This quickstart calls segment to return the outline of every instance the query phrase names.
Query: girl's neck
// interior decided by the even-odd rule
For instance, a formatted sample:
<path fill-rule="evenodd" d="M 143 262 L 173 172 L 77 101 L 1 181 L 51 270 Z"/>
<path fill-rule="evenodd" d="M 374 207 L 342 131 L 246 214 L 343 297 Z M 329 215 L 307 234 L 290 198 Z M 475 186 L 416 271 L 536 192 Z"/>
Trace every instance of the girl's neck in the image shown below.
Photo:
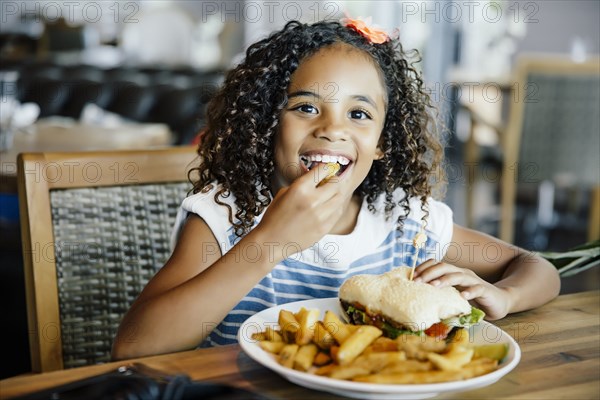
<path fill-rule="evenodd" d="M 362 206 L 362 199 L 357 195 L 353 195 L 349 202 L 345 206 L 344 212 L 341 218 L 337 222 L 329 233 L 333 235 L 345 235 L 349 234 L 353 232 L 356 226 L 358 218 L 359 213 Z"/>

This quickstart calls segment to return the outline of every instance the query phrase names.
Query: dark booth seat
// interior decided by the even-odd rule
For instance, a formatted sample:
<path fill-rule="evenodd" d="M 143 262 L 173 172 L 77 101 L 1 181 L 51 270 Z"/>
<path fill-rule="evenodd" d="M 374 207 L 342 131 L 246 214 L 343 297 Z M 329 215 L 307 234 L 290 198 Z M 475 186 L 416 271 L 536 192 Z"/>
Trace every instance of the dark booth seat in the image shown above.
<path fill-rule="evenodd" d="M 88 102 L 106 110 L 138 122 L 154 122 L 167 124 L 174 134 L 174 144 L 190 143 L 204 124 L 206 105 L 212 95 L 223 81 L 223 73 L 219 71 L 202 72 L 187 68 L 178 69 L 155 67 L 121 67 L 110 69 L 103 69 L 90 65 L 77 65 L 63 66 L 47 62 L 1 63 L 0 70 L 15 70 L 19 72 L 19 78 L 15 92 L 20 102 L 36 102 L 40 107 L 40 117 L 61 116 L 79 118 L 83 109 Z"/>

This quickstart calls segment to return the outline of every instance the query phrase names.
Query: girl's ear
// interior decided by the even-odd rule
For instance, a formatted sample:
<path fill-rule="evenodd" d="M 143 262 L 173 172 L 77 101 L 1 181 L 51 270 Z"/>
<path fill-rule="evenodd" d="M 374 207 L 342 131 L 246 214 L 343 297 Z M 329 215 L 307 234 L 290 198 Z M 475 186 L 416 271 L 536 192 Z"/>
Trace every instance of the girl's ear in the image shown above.
<path fill-rule="evenodd" d="M 384 140 L 384 136 L 383 131 L 380 135 L 377 146 L 375 150 L 375 153 L 374 160 L 379 160 L 383 159 L 384 155 L 384 151 L 382 149 L 382 145 Z"/>

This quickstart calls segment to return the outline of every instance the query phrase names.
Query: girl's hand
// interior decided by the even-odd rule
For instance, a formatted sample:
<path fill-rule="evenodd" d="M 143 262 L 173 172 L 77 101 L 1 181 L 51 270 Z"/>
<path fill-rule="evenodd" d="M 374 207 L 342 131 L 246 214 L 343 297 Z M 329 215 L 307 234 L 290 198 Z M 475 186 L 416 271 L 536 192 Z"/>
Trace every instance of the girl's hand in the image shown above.
<path fill-rule="evenodd" d="M 510 297 L 508 292 L 504 288 L 497 287 L 481 278 L 471 270 L 466 268 L 460 268 L 451 264 L 440 262 L 430 259 L 416 267 L 414 276 L 414 280 L 427 283 L 437 287 L 455 286 L 464 298 L 471 301 L 475 307 L 482 309 L 486 314 L 486 319 L 494 320 L 502 318 L 507 315 L 510 309 Z"/>
<path fill-rule="evenodd" d="M 352 195 L 342 182 L 329 182 L 317 187 L 320 178 L 324 175 L 315 168 L 296 179 L 290 186 L 280 189 L 274 198 L 258 226 L 250 233 L 275 247 L 275 258 L 280 260 L 290 255 L 296 250 L 303 250 L 311 246 L 331 230 L 341 217 L 349 204 Z M 284 254 L 277 249 L 285 250 Z"/>

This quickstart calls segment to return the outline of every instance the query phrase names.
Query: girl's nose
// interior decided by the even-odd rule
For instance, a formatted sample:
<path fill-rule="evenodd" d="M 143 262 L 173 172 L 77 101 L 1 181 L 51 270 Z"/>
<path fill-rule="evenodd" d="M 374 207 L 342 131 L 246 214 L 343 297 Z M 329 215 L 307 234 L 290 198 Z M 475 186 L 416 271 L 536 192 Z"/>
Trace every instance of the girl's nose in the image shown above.
<path fill-rule="evenodd" d="M 315 135 L 316 137 L 327 140 L 332 142 L 342 140 L 346 140 L 347 136 L 346 130 L 344 124 L 334 118 L 326 118 L 318 129 L 316 130 Z"/>

